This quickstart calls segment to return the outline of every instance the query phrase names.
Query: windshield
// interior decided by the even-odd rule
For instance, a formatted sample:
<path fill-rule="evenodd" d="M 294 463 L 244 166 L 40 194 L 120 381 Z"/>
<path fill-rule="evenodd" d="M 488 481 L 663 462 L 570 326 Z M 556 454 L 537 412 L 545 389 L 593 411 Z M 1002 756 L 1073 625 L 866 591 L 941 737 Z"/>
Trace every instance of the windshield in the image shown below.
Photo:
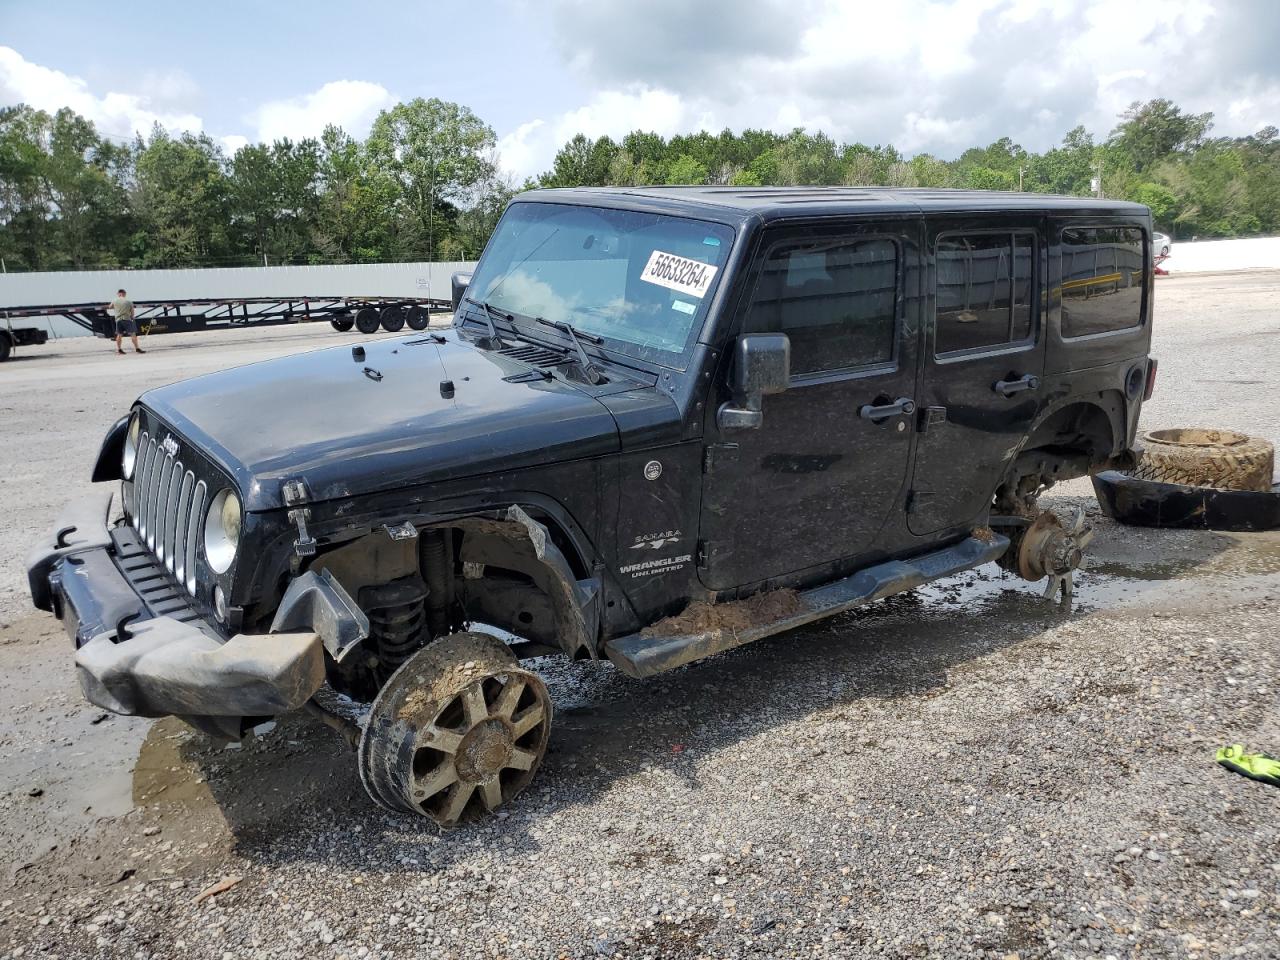
<path fill-rule="evenodd" d="M 699 331 L 714 284 L 728 254 L 734 231 L 723 225 L 643 212 L 524 201 L 510 206 L 499 223 L 468 289 L 468 296 L 519 319 L 540 319 L 571 324 L 577 331 L 602 337 L 604 349 L 678 368 Z"/>

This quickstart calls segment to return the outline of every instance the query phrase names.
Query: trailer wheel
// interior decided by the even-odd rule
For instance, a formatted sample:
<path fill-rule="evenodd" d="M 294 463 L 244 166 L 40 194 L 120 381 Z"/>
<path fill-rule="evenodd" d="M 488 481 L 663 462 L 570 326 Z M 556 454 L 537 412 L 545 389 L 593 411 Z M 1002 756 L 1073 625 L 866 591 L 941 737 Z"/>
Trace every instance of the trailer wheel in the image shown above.
<path fill-rule="evenodd" d="M 492 636 L 470 632 L 448 635 L 417 652 L 394 673 L 376 697 L 358 745 L 358 764 L 362 781 L 371 798 L 388 810 L 425 816 L 445 828 L 492 810 L 514 798 L 532 779 L 545 754 L 552 717 L 552 703 L 546 687 L 537 675 L 522 669 L 510 648 Z"/>
<path fill-rule="evenodd" d="M 420 306 L 414 306 L 408 310 L 407 322 L 409 327 L 414 330 L 419 331 L 426 329 L 429 323 L 429 313 L 426 307 Z"/>
<path fill-rule="evenodd" d="M 0 363 L 5 361 L 10 357 L 12 346 L 10 338 L 6 332 L 0 331 Z"/>
<path fill-rule="evenodd" d="M 378 330 L 379 324 L 379 318 L 378 311 L 372 307 L 363 307 L 356 313 L 355 320 L 355 324 L 358 330 L 363 334 L 373 334 Z"/>
<path fill-rule="evenodd" d="M 394 333 L 399 331 L 404 327 L 406 319 L 406 311 L 403 306 L 391 305 L 383 308 L 380 319 L 382 327 L 388 332 Z"/>
<path fill-rule="evenodd" d="M 330 320 L 331 324 L 336 331 L 341 332 L 347 332 L 351 330 L 355 321 L 350 312 L 344 312 L 333 315 Z"/>

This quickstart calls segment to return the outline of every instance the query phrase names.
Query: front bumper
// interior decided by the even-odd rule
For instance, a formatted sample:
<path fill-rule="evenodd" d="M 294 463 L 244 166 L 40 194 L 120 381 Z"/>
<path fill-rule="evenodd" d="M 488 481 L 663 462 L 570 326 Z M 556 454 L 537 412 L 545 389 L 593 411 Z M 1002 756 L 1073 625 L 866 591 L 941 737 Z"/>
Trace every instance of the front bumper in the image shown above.
<path fill-rule="evenodd" d="M 193 610 L 183 589 L 171 580 L 126 526 L 110 528 L 107 523 L 112 496 L 108 491 L 71 503 L 50 533 L 31 549 L 26 560 L 32 603 L 59 616 L 76 647 L 76 668 L 82 690 L 88 701 L 115 713 L 152 717 L 177 714 L 205 730 L 223 735 L 238 735 L 238 718 L 271 716 L 301 707 L 324 682 L 324 650 L 318 633 L 311 631 L 265 634 L 239 634 L 225 641 Z"/>

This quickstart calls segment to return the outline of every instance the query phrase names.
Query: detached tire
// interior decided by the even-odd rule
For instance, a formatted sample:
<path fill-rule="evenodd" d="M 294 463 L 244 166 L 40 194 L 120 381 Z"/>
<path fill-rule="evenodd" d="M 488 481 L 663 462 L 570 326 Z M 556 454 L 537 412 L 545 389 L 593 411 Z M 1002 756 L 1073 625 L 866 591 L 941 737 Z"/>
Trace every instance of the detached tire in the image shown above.
<path fill-rule="evenodd" d="M 1223 490 L 1267 492 L 1271 491 L 1274 468 L 1274 448 L 1270 442 L 1227 430 L 1192 428 L 1175 428 L 1144 433 L 1144 450 L 1136 468 L 1131 474 L 1135 479 L 1164 483 L 1206 487 Z"/>

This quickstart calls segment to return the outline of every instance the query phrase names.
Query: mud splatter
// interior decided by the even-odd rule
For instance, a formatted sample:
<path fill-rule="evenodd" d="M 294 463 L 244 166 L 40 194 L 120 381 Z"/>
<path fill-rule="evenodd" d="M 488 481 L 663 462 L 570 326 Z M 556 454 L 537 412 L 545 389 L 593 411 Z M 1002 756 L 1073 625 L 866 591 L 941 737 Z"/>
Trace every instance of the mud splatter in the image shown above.
<path fill-rule="evenodd" d="M 796 590 L 781 589 L 741 600 L 715 604 L 699 601 L 690 604 L 680 614 L 664 619 L 641 631 L 643 636 L 693 635 L 724 632 L 734 632 L 799 614 L 806 609 Z"/>

